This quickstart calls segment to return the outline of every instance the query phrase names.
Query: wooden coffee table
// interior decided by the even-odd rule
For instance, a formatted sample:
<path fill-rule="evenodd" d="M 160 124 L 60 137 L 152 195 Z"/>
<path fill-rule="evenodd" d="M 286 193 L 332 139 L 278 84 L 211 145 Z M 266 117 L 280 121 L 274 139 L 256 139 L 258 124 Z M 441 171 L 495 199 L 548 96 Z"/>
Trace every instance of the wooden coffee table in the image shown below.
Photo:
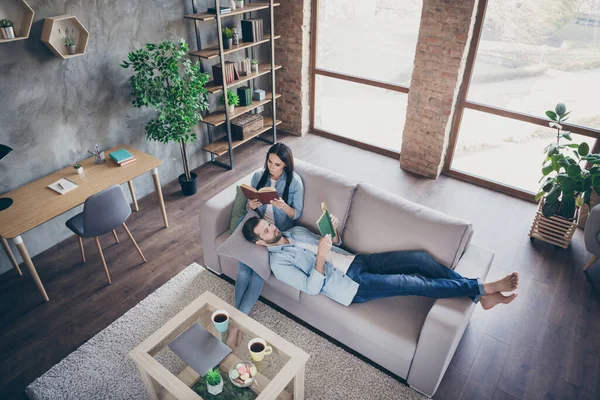
<path fill-rule="evenodd" d="M 176 375 L 163 366 L 155 356 L 162 351 L 170 352 L 168 344 L 192 325 L 197 322 L 214 335 L 224 341 L 227 337 L 227 332 L 222 335 L 214 328 L 211 318 L 212 313 L 218 309 L 225 309 L 230 314 L 229 333 L 234 327 L 243 331 L 243 342 L 232 351 L 219 365 L 223 379 L 227 381 L 229 368 L 240 360 L 251 360 L 247 345 L 250 340 L 256 337 L 262 337 L 273 349 L 273 353 L 265 357 L 263 361 L 254 363 L 258 371 L 255 381 L 248 389 L 257 395 L 256 399 L 303 399 L 305 367 L 309 355 L 305 352 L 211 293 L 207 291 L 189 305 L 130 352 L 129 356 L 135 363 L 151 400 L 164 399 L 203 399 L 190 388 L 201 378 L 191 367 L 187 366 Z M 286 390 L 287 385 L 292 388 L 293 394 Z"/>

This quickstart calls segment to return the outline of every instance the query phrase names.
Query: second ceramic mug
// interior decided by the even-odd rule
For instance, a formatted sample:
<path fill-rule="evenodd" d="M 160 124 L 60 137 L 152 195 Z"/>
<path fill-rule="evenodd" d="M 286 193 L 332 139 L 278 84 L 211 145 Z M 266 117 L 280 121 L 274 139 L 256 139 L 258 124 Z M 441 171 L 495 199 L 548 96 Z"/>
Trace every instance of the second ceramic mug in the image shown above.
<path fill-rule="evenodd" d="M 228 327 L 229 319 L 229 315 L 227 311 L 223 310 L 218 310 L 213 313 L 211 318 L 215 327 L 217 331 L 222 333 L 226 331 L 227 331 Z"/>
<path fill-rule="evenodd" d="M 272 347 L 267 345 L 266 340 L 259 338 L 255 338 L 249 341 L 248 348 L 250 353 L 253 360 L 259 362 L 263 360 L 264 356 L 272 353 Z"/>

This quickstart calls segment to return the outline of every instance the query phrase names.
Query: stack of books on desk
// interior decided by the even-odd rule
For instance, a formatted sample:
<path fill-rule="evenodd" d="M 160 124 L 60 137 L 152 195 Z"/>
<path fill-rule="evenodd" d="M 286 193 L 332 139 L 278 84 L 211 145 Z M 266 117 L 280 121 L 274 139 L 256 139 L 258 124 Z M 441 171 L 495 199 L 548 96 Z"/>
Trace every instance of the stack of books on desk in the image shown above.
<path fill-rule="evenodd" d="M 132 163 L 136 161 L 136 158 L 129 152 L 125 149 L 123 148 L 110 153 L 109 156 L 120 166 L 124 166 Z"/>

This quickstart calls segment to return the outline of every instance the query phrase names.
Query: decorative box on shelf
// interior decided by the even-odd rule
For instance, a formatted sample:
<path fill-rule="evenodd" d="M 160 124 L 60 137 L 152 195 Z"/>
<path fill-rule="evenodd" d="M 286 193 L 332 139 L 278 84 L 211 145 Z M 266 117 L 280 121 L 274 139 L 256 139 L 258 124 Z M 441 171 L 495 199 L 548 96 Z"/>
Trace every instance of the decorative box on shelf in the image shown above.
<path fill-rule="evenodd" d="M 247 106 L 251 104 L 252 102 L 252 92 L 250 88 L 246 86 L 242 86 L 237 89 L 237 94 L 239 98 L 240 104 L 238 105 L 243 106 Z"/>
<path fill-rule="evenodd" d="M 256 89 L 254 92 L 253 99 L 256 100 L 260 101 L 264 100 L 266 95 L 265 91 L 260 89 Z"/>
<path fill-rule="evenodd" d="M 231 129 L 232 137 L 236 140 L 242 140 L 246 139 L 262 129 L 264 126 L 264 122 L 262 114 L 245 114 L 241 116 L 236 118 L 231 121 Z"/>

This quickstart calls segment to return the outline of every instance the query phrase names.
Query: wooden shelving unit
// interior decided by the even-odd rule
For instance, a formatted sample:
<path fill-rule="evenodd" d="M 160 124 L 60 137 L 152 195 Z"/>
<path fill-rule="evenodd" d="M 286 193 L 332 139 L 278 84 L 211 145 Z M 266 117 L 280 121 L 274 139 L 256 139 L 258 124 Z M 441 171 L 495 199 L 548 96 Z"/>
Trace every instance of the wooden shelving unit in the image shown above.
<path fill-rule="evenodd" d="M 229 114 L 229 118 L 232 119 L 251 111 L 259 107 L 267 104 L 271 102 L 272 98 L 272 93 L 267 92 L 264 100 L 259 101 L 253 100 L 251 104 L 247 106 L 239 106 L 235 107 L 234 112 Z M 203 118 L 203 122 L 212 126 L 219 126 L 226 123 L 226 115 L 225 111 L 218 112 L 212 113 Z M 282 95 L 276 95 L 276 98 L 280 98 Z"/>
<path fill-rule="evenodd" d="M 227 153 L 229 149 L 227 137 L 221 139 L 213 141 L 213 142 L 202 147 L 202 149 L 211 153 L 217 156 L 221 156 Z M 269 117 L 264 118 L 265 127 L 261 130 L 249 137 L 245 139 L 241 140 L 232 140 L 232 148 L 235 148 L 257 137 L 272 128 L 273 119 Z M 277 120 L 275 125 L 279 125 L 282 121 Z"/>
<path fill-rule="evenodd" d="M 45 19 L 41 39 L 54 54 L 63 59 L 68 59 L 84 55 L 86 51 L 89 37 L 89 33 L 87 30 L 75 16 L 67 15 L 51 17 Z M 64 33 L 66 28 L 74 32 L 73 36 L 76 43 L 75 54 L 68 54 L 67 49 L 64 45 L 64 41 L 59 29 Z"/>
<path fill-rule="evenodd" d="M 202 119 L 207 126 L 209 143 L 201 148 L 211 154 L 211 162 L 229 169 L 234 168 L 233 149 L 255 138 L 272 144 L 276 142 L 277 127 L 281 122 L 276 115 L 276 100 L 282 96 L 275 90 L 275 72 L 283 66 L 275 65 L 274 54 L 274 48 L 275 42 L 280 36 L 274 34 L 274 7 L 281 5 L 272 0 L 266 1 L 253 1 L 247 0 L 243 8 L 234 10 L 226 14 L 214 14 L 203 11 L 198 11 L 197 0 L 191 0 L 192 4 L 193 14 L 183 16 L 194 23 L 197 43 L 197 51 L 191 51 L 189 55 L 199 57 L 201 61 L 218 59 L 221 64 L 225 65 L 225 56 L 236 52 L 245 51 L 245 57 L 254 59 L 254 51 L 256 46 L 270 44 L 269 63 L 259 64 L 258 73 L 251 73 L 227 84 L 216 85 L 214 79 L 206 85 L 208 92 L 222 96 L 226 90 L 245 83 L 254 91 L 254 78 L 270 74 L 271 89 L 262 88 L 265 92 L 265 99 L 260 101 L 253 100 L 249 106 L 237 106 L 232 113 L 228 110 L 226 97 L 224 110 L 218 110 L 211 112 Z M 268 32 L 263 32 L 263 39 L 255 42 L 243 42 L 241 28 L 237 26 L 240 37 L 240 44 L 228 49 L 223 49 L 223 41 L 221 33 L 224 20 L 236 15 L 246 19 L 255 17 L 252 13 L 261 10 L 268 10 L 269 18 L 263 18 L 264 27 L 268 27 Z M 271 105 L 272 117 L 263 117 L 264 126 L 261 130 L 242 140 L 233 140 L 231 133 L 231 123 L 232 119 L 267 105 Z M 199 24 L 208 21 L 216 21 L 218 44 L 210 46 L 202 46 Z M 212 130 L 221 126 L 225 127 L 225 136 L 213 141 L 213 136 L 221 136 L 222 133 L 215 134 Z M 222 6 L 228 6 L 229 2 L 225 0 L 214 0 L 214 7 L 218 10 Z M 272 130 L 272 140 L 268 140 L 260 135 Z M 228 154 L 229 163 L 222 162 L 216 158 Z M 221 82 L 226 82 L 225 69 L 221 68 Z M 236 22 L 235 18 L 227 21 Z"/>
<path fill-rule="evenodd" d="M 35 13 L 31 7 L 23 0 L 0 0 L 0 19 L 8 19 L 13 21 L 14 25 L 13 29 L 15 34 L 15 38 L 5 39 L 0 38 L 0 43 L 4 43 L 27 39 L 29 37 L 30 31 Z"/>
<path fill-rule="evenodd" d="M 271 38 L 269 34 L 265 34 L 263 40 L 254 42 L 244 42 L 240 40 L 240 45 L 233 45 L 231 49 L 227 49 L 223 50 L 223 55 L 234 53 L 252 47 L 270 42 Z M 199 57 L 203 59 L 212 59 L 220 57 L 220 51 L 218 46 L 214 46 L 202 50 L 191 52 L 188 54 Z M 275 36 L 274 39 L 278 39 L 282 36 Z"/>
<path fill-rule="evenodd" d="M 252 80 L 257 77 L 271 73 L 271 66 L 268 64 L 260 64 L 258 73 L 251 73 L 247 76 L 241 76 L 240 79 L 233 82 L 226 86 L 228 89 L 237 86 L 241 84 Z M 205 87 L 209 92 L 213 94 L 222 92 L 223 88 L 222 85 L 217 85 L 214 81 L 210 81 Z M 275 70 L 281 69 L 283 67 L 276 64 Z"/>
<path fill-rule="evenodd" d="M 258 2 L 250 3 L 246 4 L 243 8 L 239 9 L 233 10 L 229 13 L 221 15 L 221 18 L 226 18 L 230 16 L 238 15 L 255 11 L 266 9 L 268 9 L 270 5 L 269 2 L 257 1 Z M 190 14 L 184 16 L 184 18 L 197 20 L 202 21 L 208 21 L 216 19 L 216 15 L 211 13 L 205 12 Z M 280 3 L 274 3 L 273 6 L 275 7 L 280 5 Z"/>

